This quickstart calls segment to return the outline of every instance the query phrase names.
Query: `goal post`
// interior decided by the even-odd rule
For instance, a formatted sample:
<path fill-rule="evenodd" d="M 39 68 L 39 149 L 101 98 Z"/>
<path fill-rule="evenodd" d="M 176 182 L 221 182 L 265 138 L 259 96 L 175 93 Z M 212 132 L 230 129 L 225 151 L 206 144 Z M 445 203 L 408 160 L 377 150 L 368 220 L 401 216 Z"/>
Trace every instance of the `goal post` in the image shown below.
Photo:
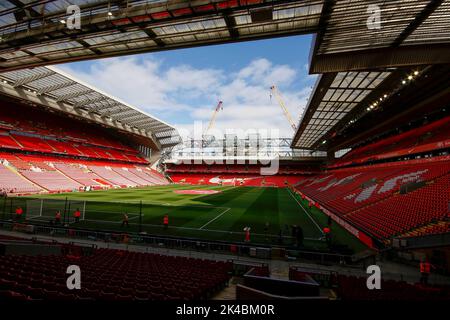
<path fill-rule="evenodd" d="M 63 223 L 71 223 L 75 221 L 74 214 L 76 210 L 80 210 L 80 220 L 85 220 L 86 201 L 73 200 L 61 199 L 32 199 L 27 201 L 26 206 L 27 210 L 26 213 L 27 219 L 41 220 L 47 222 L 51 220 L 54 220 L 57 212 L 60 212 L 63 219 Z"/>
<path fill-rule="evenodd" d="M 26 200 L 26 218 L 29 219 L 33 219 L 37 218 L 42 217 L 43 213 L 43 207 L 44 199 L 34 199 L 30 200 Z"/>
<path fill-rule="evenodd" d="M 75 211 L 79 210 L 80 212 L 80 221 L 85 220 L 86 202 L 87 201 L 73 200 L 67 200 L 65 204 L 65 209 L 64 213 L 65 219 L 65 223 L 66 223 L 70 224 L 75 222 L 75 218 L 74 215 Z"/>

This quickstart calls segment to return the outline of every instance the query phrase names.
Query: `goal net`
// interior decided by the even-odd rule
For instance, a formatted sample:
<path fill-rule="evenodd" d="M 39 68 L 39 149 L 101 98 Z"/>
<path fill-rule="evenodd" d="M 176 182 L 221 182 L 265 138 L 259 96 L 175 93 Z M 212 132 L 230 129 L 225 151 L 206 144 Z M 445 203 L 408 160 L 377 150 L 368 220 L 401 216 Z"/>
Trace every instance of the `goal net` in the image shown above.
<path fill-rule="evenodd" d="M 32 199 L 27 201 L 26 206 L 26 215 L 27 219 L 31 219 L 36 220 L 47 222 L 51 220 L 54 220 L 57 212 L 61 212 L 61 223 L 66 224 L 75 222 L 74 212 L 79 209 L 80 213 L 80 220 L 85 220 L 86 201 L 68 200 L 44 199 Z"/>

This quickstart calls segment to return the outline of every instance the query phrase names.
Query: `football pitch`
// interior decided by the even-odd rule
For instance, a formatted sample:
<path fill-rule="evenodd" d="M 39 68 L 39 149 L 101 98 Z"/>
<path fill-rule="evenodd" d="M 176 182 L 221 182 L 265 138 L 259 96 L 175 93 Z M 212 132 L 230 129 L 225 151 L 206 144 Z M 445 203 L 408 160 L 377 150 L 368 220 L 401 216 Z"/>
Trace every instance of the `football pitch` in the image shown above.
<path fill-rule="evenodd" d="M 111 190 L 34 196 L 33 199 L 44 199 L 44 208 L 47 203 L 60 199 L 58 208 L 70 218 L 77 205 L 83 212 L 82 218 L 78 223 L 68 219 L 70 227 L 112 231 L 143 232 L 154 235 L 163 235 L 210 240 L 236 241 L 243 242 L 245 236 L 244 227 L 251 227 L 251 243 L 292 245 L 294 241 L 291 235 L 291 226 L 296 225 L 302 228 L 304 235 L 304 247 L 312 249 L 324 250 L 327 246 L 324 240 L 322 229 L 328 222 L 327 216 L 315 208 L 311 208 L 297 195 L 287 188 L 273 188 L 216 186 L 166 185 L 132 189 L 115 189 Z M 363 249 L 363 245 L 335 223 L 332 228 L 334 242 L 340 245 L 346 245 L 355 251 Z M 57 208 L 53 206 L 42 215 L 28 218 L 41 223 L 47 223 L 53 218 Z M 163 218 L 166 213 L 169 218 L 169 226 L 166 230 L 163 226 Z M 122 226 L 123 216 L 126 212 L 129 218 L 129 226 Z M 72 205 L 62 207 L 66 200 Z"/>

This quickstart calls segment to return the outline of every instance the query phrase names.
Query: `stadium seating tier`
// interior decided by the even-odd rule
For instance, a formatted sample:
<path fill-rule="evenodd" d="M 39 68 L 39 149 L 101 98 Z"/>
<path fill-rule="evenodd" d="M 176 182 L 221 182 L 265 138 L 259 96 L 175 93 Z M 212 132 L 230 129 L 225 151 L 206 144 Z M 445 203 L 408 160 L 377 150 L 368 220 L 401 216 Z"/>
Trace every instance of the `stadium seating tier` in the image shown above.
<path fill-rule="evenodd" d="M 13 255 L 0 256 L 0 299 L 17 300 L 50 300 L 71 301 L 75 300 L 128 301 L 199 299 L 205 299 L 224 287 L 230 278 L 231 264 L 225 262 L 179 257 L 105 249 L 98 249 L 88 256 L 80 256 L 72 254 L 66 256 L 62 255 L 37 256 Z M 83 288 L 75 292 L 68 290 L 66 286 L 66 273 L 67 265 L 76 264 L 83 270 Z M 20 273 L 15 272 L 20 269 Z"/>
<path fill-rule="evenodd" d="M 5 104 L 0 107 L 0 148 L 20 150 L 28 152 L 36 152 L 47 154 L 64 155 L 97 159 L 101 159 L 133 163 L 148 164 L 146 160 L 140 156 L 136 150 L 120 142 L 107 131 L 97 126 L 59 115 L 47 113 L 41 110 L 17 104 Z"/>
<path fill-rule="evenodd" d="M 383 240 L 404 234 L 411 230 L 434 222 L 448 219 L 450 215 L 448 208 L 450 201 L 450 159 L 445 157 L 431 159 L 401 162 L 334 170 L 302 180 L 295 186 L 296 190 L 314 200 L 322 207 L 341 217 L 354 226 L 376 238 Z"/>

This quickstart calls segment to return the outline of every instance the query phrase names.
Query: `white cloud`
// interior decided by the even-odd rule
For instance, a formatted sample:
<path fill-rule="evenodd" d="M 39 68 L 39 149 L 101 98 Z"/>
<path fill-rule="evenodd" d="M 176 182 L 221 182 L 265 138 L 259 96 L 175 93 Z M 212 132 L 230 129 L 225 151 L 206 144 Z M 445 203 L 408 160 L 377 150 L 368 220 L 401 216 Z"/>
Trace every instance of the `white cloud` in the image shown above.
<path fill-rule="evenodd" d="M 296 70 L 287 64 L 277 65 L 264 58 L 256 59 L 236 72 L 231 72 L 224 66 L 219 69 L 206 68 L 202 69 L 185 64 L 167 66 L 164 62 L 153 59 L 140 60 L 135 57 L 129 58 L 114 58 L 92 63 L 86 70 L 70 65 L 61 67 L 66 71 L 102 90 L 175 125 L 181 129 L 191 129 L 195 121 L 203 121 L 205 129 L 219 99 L 223 101 L 224 109 L 218 113 L 215 127 L 224 131 L 231 128 L 252 129 L 279 129 L 282 136 L 292 136 L 293 132 L 276 99 L 270 95 L 270 85 L 275 84 L 279 87 L 286 105 L 297 123 L 311 91 L 311 82 L 313 78 L 306 77 L 305 70 Z"/>
<path fill-rule="evenodd" d="M 63 67 L 64 70 L 110 94 L 117 97 L 130 104 L 138 107 L 145 111 L 156 114 L 160 114 L 169 117 L 179 112 L 185 112 L 191 110 L 190 105 L 176 99 L 173 94 L 175 92 L 189 89 L 194 92 L 200 92 L 205 89 L 214 77 L 217 76 L 217 72 L 213 70 L 191 70 L 185 66 L 181 66 L 179 70 L 172 68 L 165 73 L 161 71 L 161 62 L 153 60 L 146 60 L 142 62 L 133 57 L 131 58 L 117 58 L 102 60 L 101 62 L 92 64 L 88 70 L 81 70 L 68 66 Z"/>
<path fill-rule="evenodd" d="M 191 90 L 200 93 L 204 93 L 217 88 L 220 86 L 220 81 L 222 78 L 222 70 L 206 69 L 199 70 L 186 65 L 181 65 L 183 66 L 171 67 L 164 76 L 165 81 L 169 86 L 169 90 L 173 91 L 182 90 Z"/>
<path fill-rule="evenodd" d="M 268 59 L 261 58 L 251 62 L 249 65 L 240 70 L 237 74 L 237 78 L 244 79 L 249 82 L 255 84 L 262 84 L 269 87 L 273 84 L 279 85 L 286 84 L 290 84 L 295 78 L 297 74 L 296 70 L 287 65 L 273 65 Z"/>
<path fill-rule="evenodd" d="M 257 81 L 261 79 L 265 73 L 269 70 L 271 66 L 271 62 L 266 59 L 258 59 L 253 61 L 249 64 L 249 65 L 242 69 L 238 72 L 238 77 L 241 78 L 249 78 L 253 80 L 253 81 Z"/>

